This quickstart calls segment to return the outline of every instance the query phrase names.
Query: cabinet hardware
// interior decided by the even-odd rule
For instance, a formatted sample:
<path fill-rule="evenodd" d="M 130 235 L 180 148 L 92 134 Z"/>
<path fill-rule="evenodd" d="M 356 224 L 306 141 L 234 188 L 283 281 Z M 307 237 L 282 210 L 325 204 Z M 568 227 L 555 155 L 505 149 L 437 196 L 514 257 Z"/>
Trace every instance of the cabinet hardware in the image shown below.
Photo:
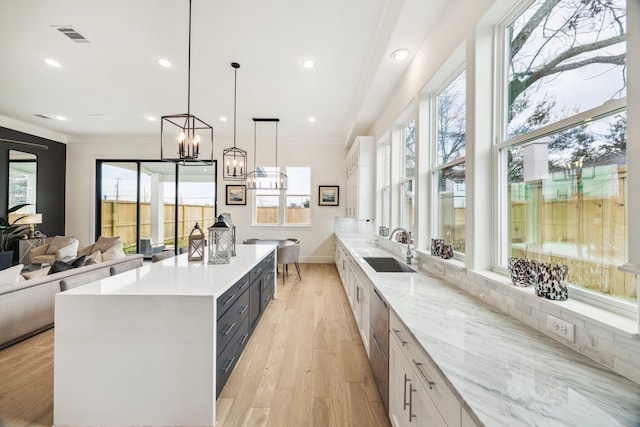
<path fill-rule="evenodd" d="M 378 341 L 378 339 L 374 334 L 373 338 L 377 348 L 378 348 L 379 352 L 384 354 L 384 352 L 381 347 Z"/>
<path fill-rule="evenodd" d="M 413 393 L 417 391 L 417 389 L 414 389 L 410 383 L 409 388 L 410 388 L 409 399 L 409 422 L 411 423 L 413 418 L 417 418 L 417 415 L 412 413 L 412 397 Z"/>
<path fill-rule="evenodd" d="M 230 360 L 228 364 L 223 368 L 223 372 L 226 373 L 230 370 L 236 358 L 234 355 Z"/>
<path fill-rule="evenodd" d="M 403 410 L 406 410 L 409 404 L 407 401 L 407 395 L 406 391 L 407 387 L 407 382 L 409 382 L 411 381 L 407 376 L 405 372 L 404 376 L 404 380 L 403 401 L 404 407 L 403 405 Z"/>
<path fill-rule="evenodd" d="M 400 330 L 393 328 L 392 329 L 393 331 L 396 335 L 400 341 L 402 345 L 402 346 L 406 346 L 408 344 L 407 341 L 403 340 L 399 333 L 400 331 Z"/>
<path fill-rule="evenodd" d="M 263 268 L 261 267 L 258 269 L 257 269 L 255 273 L 256 273 L 256 275 L 260 274 L 262 272 Z"/>
<path fill-rule="evenodd" d="M 360 287 L 357 286 L 356 289 L 357 292 L 355 293 L 357 294 L 356 297 L 356 301 L 359 302 L 360 302 Z"/>
<path fill-rule="evenodd" d="M 228 327 L 225 331 L 224 330 L 222 335 L 224 336 L 228 335 L 231 330 L 235 327 L 235 322 L 232 323 L 232 324 L 228 326 Z"/>
<path fill-rule="evenodd" d="M 246 335 L 245 333 L 239 343 L 240 345 L 244 345 L 246 342 L 249 335 L 247 332 Z"/>
<path fill-rule="evenodd" d="M 249 283 L 249 281 L 248 280 L 244 282 L 239 288 L 240 289 L 244 289 Z"/>
<path fill-rule="evenodd" d="M 250 305 L 244 305 L 240 311 L 239 310 L 239 314 L 243 314 L 245 313 L 249 306 Z"/>
<path fill-rule="evenodd" d="M 422 369 L 423 364 L 415 361 L 415 359 L 412 359 L 412 360 L 418 371 L 424 380 L 427 384 L 429 389 L 433 389 L 434 382 L 429 380 L 426 375 Z"/>
<path fill-rule="evenodd" d="M 227 298 L 223 303 L 223 305 L 227 305 L 230 302 L 235 298 L 235 294 L 233 294 Z"/>

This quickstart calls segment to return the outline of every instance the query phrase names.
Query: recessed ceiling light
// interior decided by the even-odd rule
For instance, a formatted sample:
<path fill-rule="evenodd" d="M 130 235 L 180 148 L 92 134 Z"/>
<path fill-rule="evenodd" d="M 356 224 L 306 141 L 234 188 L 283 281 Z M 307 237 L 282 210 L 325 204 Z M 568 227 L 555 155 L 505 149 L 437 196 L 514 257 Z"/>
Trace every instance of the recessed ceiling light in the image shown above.
<path fill-rule="evenodd" d="M 172 66 L 171 62 L 165 59 L 159 59 L 158 62 L 162 67 L 168 68 Z"/>
<path fill-rule="evenodd" d="M 145 118 L 149 121 L 155 122 L 157 120 L 156 117 L 150 115 Z"/>
<path fill-rule="evenodd" d="M 227 117 L 223 116 L 220 116 L 219 119 L 222 122 L 227 122 L 228 118 L 227 120 Z"/>
<path fill-rule="evenodd" d="M 66 121 L 66 117 L 58 115 L 54 117 L 57 119 L 55 120 L 62 121 Z"/>
<path fill-rule="evenodd" d="M 47 58 L 46 60 L 45 58 L 45 63 L 53 67 L 59 68 L 60 66 L 61 68 L 61 64 L 57 61 L 56 60 Z"/>
<path fill-rule="evenodd" d="M 315 63 L 312 59 L 305 59 L 303 62 L 303 67 L 309 69 L 314 67 Z"/>
<path fill-rule="evenodd" d="M 391 58 L 395 60 L 396 61 L 401 61 L 409 57 L 411 52 L 407 49 L 398 49 L 391 53 Z"/>
<path fill-rule="evenodd" d="M 316 121 L 316 117 L 311 116 L 309 117 L 308 117 L 307 121 L 311 123 L 315 123 Z"/>

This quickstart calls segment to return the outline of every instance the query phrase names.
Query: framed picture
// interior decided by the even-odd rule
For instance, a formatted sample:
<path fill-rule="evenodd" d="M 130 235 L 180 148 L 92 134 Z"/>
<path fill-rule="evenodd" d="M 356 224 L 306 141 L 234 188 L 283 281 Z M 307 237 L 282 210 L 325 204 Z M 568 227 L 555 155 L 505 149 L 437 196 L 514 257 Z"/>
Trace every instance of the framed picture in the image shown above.
<path fill-rule="evenodd" d="M 339 206 L 339 186 L 319 186 L 319 206 Z"/>
<path fill-rule="evenodd" d="M 241 185 L 226 185 L 226 205 L 246 205 L 246 190 L 245 186 Z"/>

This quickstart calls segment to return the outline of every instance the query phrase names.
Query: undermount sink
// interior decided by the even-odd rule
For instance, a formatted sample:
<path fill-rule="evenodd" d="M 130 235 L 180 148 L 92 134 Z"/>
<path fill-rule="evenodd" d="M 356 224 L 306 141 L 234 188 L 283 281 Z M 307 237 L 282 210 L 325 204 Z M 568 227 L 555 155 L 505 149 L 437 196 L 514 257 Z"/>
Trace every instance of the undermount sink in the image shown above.
<path fill-rule="evenodd" d="M 362 257 L 376 272 L 415 272 L 415 270 L 398 260 L 392 257 Z"/>

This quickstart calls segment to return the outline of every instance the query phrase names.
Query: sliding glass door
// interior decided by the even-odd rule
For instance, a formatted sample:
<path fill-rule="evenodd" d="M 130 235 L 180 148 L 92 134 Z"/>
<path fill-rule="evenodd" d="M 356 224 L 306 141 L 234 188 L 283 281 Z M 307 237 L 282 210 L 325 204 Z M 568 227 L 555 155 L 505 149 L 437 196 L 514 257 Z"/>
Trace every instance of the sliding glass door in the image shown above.
<path fill-rule="evenodd" d="M 121 161 L 99 160 L 97 164 L 97 190 L 98 200 L 96 238 L 100 235 L 120 237 L 127 253 L 143 252 L 149 245 L 159 246 L 176 251 L 186 250 L 188 243 L 188 236 L 197 221 L 204 229 L 213 224 L 216 214 L 216 163 L 212 166 L 178 166 L 172 163 L 157 161 Z"/>

